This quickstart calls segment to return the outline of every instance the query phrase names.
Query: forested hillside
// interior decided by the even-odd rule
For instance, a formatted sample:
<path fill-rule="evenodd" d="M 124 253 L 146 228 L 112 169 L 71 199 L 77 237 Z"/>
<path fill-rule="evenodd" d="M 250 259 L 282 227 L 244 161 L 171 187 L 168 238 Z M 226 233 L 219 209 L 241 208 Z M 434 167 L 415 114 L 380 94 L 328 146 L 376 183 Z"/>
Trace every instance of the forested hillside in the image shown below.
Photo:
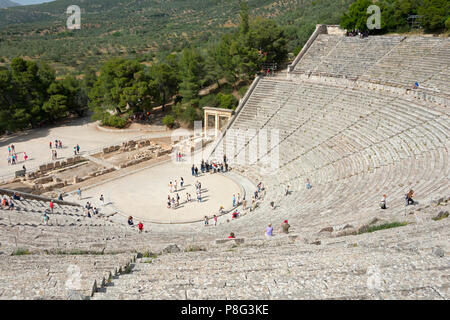
<path fill-rule="evenodd" d="M 88 0 L 57 0 L 53 2 L 34 6 L 18 7 L 0 10 L 0 60 L 9 61 L 16 56 L 24 56 L 45 61 L 57 69 L 57 74 L 80 73 L 87 66 L 96 66 L 112 57 L 136 58 L 140 61 L 150 62 L 155 58 L 161 58 L 172 52 L 181 50 L 189 45 L 204 46 L 208 42 L 220 39 L 220 35 L 234 31 L 239 23 L 239 0 Z M 248 0 L 250 17 L 260 16 L 274 19 L 286 27 L 286 34 L 288 38 L 288 50 L 292 52 L 305 42 L 316 23 L 339 23 L 339 18 L 353 0 Z M 66 10 L 69 5 L 78 5 L 81 9 L 81 30 L 66 30 L 67 17 Z"/>

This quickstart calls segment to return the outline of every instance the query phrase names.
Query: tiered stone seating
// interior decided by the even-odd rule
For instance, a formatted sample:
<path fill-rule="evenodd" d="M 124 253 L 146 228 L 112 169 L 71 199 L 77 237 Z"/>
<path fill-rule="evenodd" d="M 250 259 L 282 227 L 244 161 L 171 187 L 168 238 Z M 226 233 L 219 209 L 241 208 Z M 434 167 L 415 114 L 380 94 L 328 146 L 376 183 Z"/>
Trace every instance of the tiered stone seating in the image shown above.
<path fill-rule="evenodd" d="M 260 233 L 269 221 L 279 223 L 285 219 L 291 219 L 291 224 L 302 226 L 302 232 L 316 232 L 328 224 L 357 223 L 371 218 L 379 212 L 378 203 L 384 193 L 388 195 L 392 217 L 404 210 L 404 194 L 412 187 L 424 201 L 429 201 L 433 195 L 448 193 L 448 153 L 450 120 L 447 113 L 427 102 L 413 101 L 396 94 L 355 88 L 338 87 L 305 80 L 300 82 L 272 79 L 264 79 L 259 83 L 246 105 L 236 119 L 231 129 L 247 129 L 249 136 L 238 135 L 242 147 L 234 156 L 237 168 L 254 181 L 261 179 L 268 190 L 261 208 L 231 223 L 233 230 L 247 234 L 254 234 L 247 226 L 251 224 Z M 259 133 L 267 129 L 268 141 L 272 129 L 279 129 L 280 135 L 278 146 L 280 168 L 275 175 L 264 176 L 259 169 L 263 161 L 251 163 L 249 155 L 260 147 L 252 151 L 249 141 L 256 141 Z M 275 201 L 280 209 L 273 211 L 268 207 L 268 201 Z M 306 190 L 305 184 L 306 177 L 310 179 L 314 189 Z M 291 186 L 292 194 L 286 198 L 284 191 L 287 185 Z M 270 156 L 259 154 L 258 158 L 270 161 Z M 249 113 L 254 115 L 251 122 L 244 121 Z M 245 159 L 247 165 L 240 165 L 237 159 Z M 319 222 L 309 225 L 314 219 Z M 272 147 L 269 141 L 267 151 Z"/>
<path fill-rule="evenodd" d="M 128 264 L 132 262 L 132 256 L 127 253 L 125 254 L 118 254 L 98 255 L 94 256 L 81 254 L 77 255 L 66 255 L 62 254 L 48 255 L 32 255 L 10 256 L 5 257 L 0 260 L 0 299 L 77 299 L 89 299 L 94 291 L 94 282 L 97 287 L 101 287 L 102 282 L 105 284 L 108 280 L 117 274 L 119 268 L 125 269 Z"/>
<path fill-rule="evenodd" d="M 418 36 L 371 36 L 367 38 L 349 37 L 338 35 L 320 34 L 309 49 L 295 67 L 294 72 L 328 75 L 361 80 L 411 88 L 416 81 L 420 84 L 421 89 L 429 90 L 436 93 L 448 95 L 448 81 L 450 74 L 450 40 L 446 38 L 437 38 Z"/>
<path fill-rule="evenodd" d="M 164 254 L 152 259 L 145 258 L 138 261 L 131 273 L 121 276 L 102 292 L 94 294 L 93 299 L 237 299 L 322 299 L 326 298 L 349 299 L 447 299 L 449 295 L 447 279 L 439 276 L 449 271 L 448 259 L 440 257 L 432 253 L 444 242 L 433 237 L 432 234 L 437 233 L 449 237 L 448 221 L 442 224 L 403 227 L 402 233 L 389 230 L 338 239 L 325 239 L 320 245 L 306 244 L 304 240 L 299 238 L 294 242 L 289 241 L 287 237 L 278 236 L 271 240 L 260 238 L 246 239 L 244 243 L 239 245 L 211 246 L 205 251 Z M 448 244 L 440 250 L 448 251 Z"/>
<path fill-rule="evenodd" d="M 16 211 L 0 210 L 0 261 L 0 298 L 67 298 L 74 294 L 63 285 L 68 266 L 75 264 L 83 274 L 82 288 L 76 292 L 79 296 L 100 299 L 313 299 L 321 298 L 430 299 L 448 299 L 448 243 L 450 218 L 432 219 L 449 211 L 449 151 L 450 121 L 447 106 L 432 100 L 418 99 L 399 91 L 371 89 L 342 80 L 329 83 L 306 77 L 294 77 L 290 80 L 275 77 L 261 79 L 225 135 L 224 147 L 232 170 L 227 174 L 242 185 L 249 208 L 256 183 L 262 181 L 264 190 L 253 211 L 240 209 L 241 216 L 233 221 L 228 213 L 219 217 L 218 225 L 206 227 L 201 223 L 177 225 L 145 224 L 145 233 L 139 234 L 136 229 L 125 225 L 125 217 L 110 217 L 103 215 L 87 218 L 81 208 L 57 204 L 48 226 L 42 226 L 42 215 L 49 205 L 43 201 L 26 199 L 15 201 Z M 293 71 L 406 86 L 417 80 L 431 92 L 443 93 L 449 79 L 449 40 L 420 37 L 391 37 L 347 38 L 335 35 L 319 35 Z M 184 249 L 190 242 L 205 247 L 207 251 L 181 252 L 139 259 L 131 271 L 112 279 L 113 287 L 104 282 L 112 271 L 134 259 L 136 252 L 157 252 L 170 243 L 176 243 Z M 382 222 L 406 222 L 406 226 L 369 233 L 347 235 L 339 232 L 373 223 L 374 218 Z M 270 221 L 276 229 L 287 218 L 293 235 L 262 238 L 265 228 Z M 404 193 L 413 188 L 418 205 L 405 207 Z M 244 242 L 235 246 L 232 240 L 222 244 L 214 240 L 227 237 L 231 231 Z M 274 171 L 266 170 L 273 160 L 270 153 L 278 150 L 279 167 Z M 378 204 L 383 194 L 387 194 L 387 210 L 381 210 Z M 21 248 L 29 249 L 33 255 L 9 255 Z M 238 146 L 233 153 L 227 141 L 231 137 Z M 94 282 L 107 286 L 95 293 Z M 312 189 L 304 188 L 307 177 L 311 181 Z M 278 129 L 279 137 L 272 140 L 271 132 Z M 289 184 L 291 192 L 285 196 L 285 189 Z M 213 154 L 209 157 L 221 159 L 221 155 Z M 268 204 L 275 201 L 275 210 Z"/>

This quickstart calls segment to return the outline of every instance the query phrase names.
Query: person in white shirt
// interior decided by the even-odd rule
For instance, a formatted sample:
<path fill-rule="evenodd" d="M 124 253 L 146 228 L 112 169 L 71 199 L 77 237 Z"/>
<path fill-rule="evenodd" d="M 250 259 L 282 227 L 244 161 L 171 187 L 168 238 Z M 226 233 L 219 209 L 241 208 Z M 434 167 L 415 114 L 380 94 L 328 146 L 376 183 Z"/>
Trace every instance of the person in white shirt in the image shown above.
<path fill-rule="evenodd" d="M 381 200 L 380 205 L 381 209 L 386 209 L 386 194 L 384 194 Z"/>

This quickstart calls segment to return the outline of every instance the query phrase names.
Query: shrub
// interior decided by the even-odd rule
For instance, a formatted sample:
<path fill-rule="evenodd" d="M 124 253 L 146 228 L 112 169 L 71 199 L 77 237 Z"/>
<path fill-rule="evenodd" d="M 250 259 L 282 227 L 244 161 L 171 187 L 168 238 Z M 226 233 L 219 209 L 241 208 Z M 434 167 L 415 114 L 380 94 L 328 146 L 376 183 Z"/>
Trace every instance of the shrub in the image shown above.
<path fill-rule="evenodd" d="M 231 94 L 224 94 L 220 93 L 217 95 L 217 99 L 219 102 L 218 108 L 231 109 L 235 109 L 238 104 L 238 100 Z"/>
<path fill-rule="evenodd" d="M 191 244 L 186 247 L 185 252 L 191 252 L 206 251 L 206 249 L 202 247 L 198 246 L 200 245 Z"/>
<path fill-rule="evenodd" d="M 19 248 L 17 249 L 10 255 L 14 256 L 27 255 L 32 253 L 28 251 L 28 249 L 23 248 Z"/>
<path fill-rule="evenodd" d="M 199 102 L 199 107 L 203 109 L 203 107 L 207 106 L 208 107 L 216 107 L 219 105 L 219 101 L 217 99 L 215 94 L 210 94 L 201 98 Z"/>
<path fill-rule="evenodd" d="M 244 96 L 249 88 L 249 86 L 244 86 L 240 88 L 238 92 L 238 93 L 241 98 L 244 97 Z"/>
<path fill-rule="evenodd" d="M 362 231 L 359 233 L 369 233 L 381 230 L 393 228 L 398 227 L 405 226 L 409 223 L 405 222 L 394 222 L 390 223 L 386 223 L 376 226 L 370 226 L 366 228 Z"/>
<path fill-rule="evenodd" d="M 102 125 L 107 126 L 118 128 L 124 128 L 127 123 L 127 119 L 121 117 L 116 115 L 105 115 L 104 119 L 103 117 Z"/>
<path fill-rule="evenodd" d="M 175 118 L 171 115 L 167 115 L 162 119 L 162 123 L 168 127 L 171 128 L 174 126 L 175 122 Z"/>

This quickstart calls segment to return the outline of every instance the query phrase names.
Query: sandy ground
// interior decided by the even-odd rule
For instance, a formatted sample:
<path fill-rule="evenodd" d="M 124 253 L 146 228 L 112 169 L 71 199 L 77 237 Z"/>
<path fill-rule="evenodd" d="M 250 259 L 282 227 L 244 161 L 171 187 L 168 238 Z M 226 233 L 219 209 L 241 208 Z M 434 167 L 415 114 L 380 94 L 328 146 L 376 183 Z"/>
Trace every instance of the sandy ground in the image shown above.
<path fill-rule="evenodd" d="M 46 163 L 51 161 L 51 151 L 49 147 L 50 140 L 54 144 L 55 139 L 61 140 L 63 145 L 63 149 L 57 149 L 58 159 L 73 156 L 73 147 L 79 144 L 82 152 L 98 149 L 104 146 L 118 143 L 138 137 L 153 137 L 157 138 L 170 136 L 171 131 L 157 132 L 148 132 L 142 131 L 126 132 L 107 132 L 98 130 L 96 124 L 87 117 L 78 119 L 54 126 L 31 130 L 16 134 L 0 137 L 0 154 L 2 157 L 0 164 L 0 181 L 14 174 L 15 171 L 22 169 L 22 164 L 26 166 L 27 170 L 32 170 L 36 168 L 41 164 Z M 19 161 L 17 165 L 8 165 L 7 161 L 8 153 L 8 145 L 14 144 L 16 152 L 19 153 Z M 29 158 L 26 162 L 22 158 L 25 151 Z"/>
<path fill-rule="evenodd" d="M 197 178 L 191 175 L 190 165 L 186 163 L 176 164 L 170 161 L 118 179 L 105 183 L 93 188 L 82 191 L 82 200 L 78 201 L 77 195 L 71 195 L 65 200 L 80 202 L 84 205 L 88 201 L 107 213 L 117 211 L 124 216 L 132 215 L 137 220 L 152 222 L 172 223 L 189 222 L 202 220 L 205 215 L 211 216 L 217 213 L 221 205 L 226 209 L 230 209 L 232 205 L 232 196 L 241 192 L 240 187 L 232 180 L 221 174 L 200 174 Z M 170 193 L 169 182 L 177 179 L 180 198 L 180 205 L 177 209 L 167 208 L 167 196 L 176 197 L 176 192 Z M 202 186 L 202 202 L 197 202 L 195 184 L 198 180 Z M 192 201 L 186 202 L 186 192 L 191 193 Z M 184 178 L 185 182 L 184 187 L 180 188 L 180 177 Z M 105 207 L 99 200 L 101 193 L 105 199 Z"/>

